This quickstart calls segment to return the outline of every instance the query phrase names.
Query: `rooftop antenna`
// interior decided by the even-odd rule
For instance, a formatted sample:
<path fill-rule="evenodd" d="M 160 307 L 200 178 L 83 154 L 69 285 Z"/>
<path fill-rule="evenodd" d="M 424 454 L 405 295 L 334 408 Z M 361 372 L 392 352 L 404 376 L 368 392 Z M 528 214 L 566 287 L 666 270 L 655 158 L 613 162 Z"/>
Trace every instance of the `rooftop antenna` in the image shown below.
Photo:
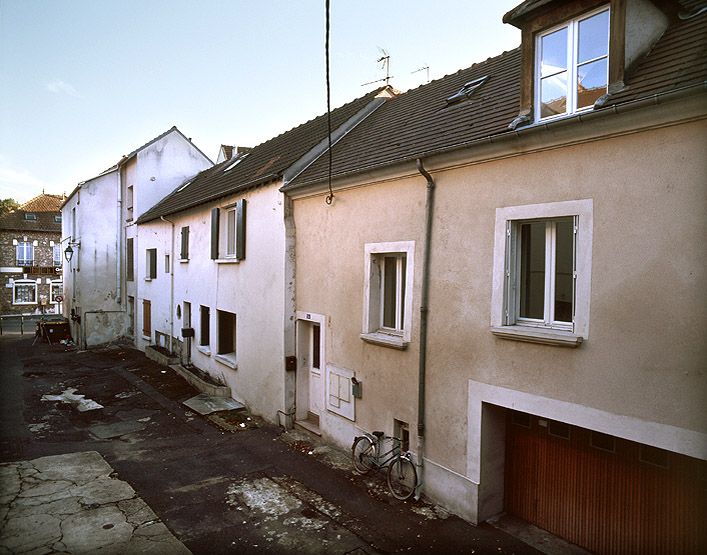
<path fill-rule="evenodd" d="M 393 77 L 390 74 L 390 56 L 386 50 L 379 47 L 379 51 L 383 54 L 377 59 L 377 63 L 381 64 L 380 68 L 385 69 L 386 73 L 386 77 L 376 80 L 362 84 L 364 86 L 385 81 L 386 86 L 390 85 L 389 84 L 389 80 Z"/>
<path fill-rule="evenodd" d="M 411 72 L 411 74 L 417 73 L 422 71 L 426 71 L 426 83 L 430 83 L 429 73 L 429 69 L 430 69 L 428 64 L 425 64 L 424 66 L 417 69 Z"/>

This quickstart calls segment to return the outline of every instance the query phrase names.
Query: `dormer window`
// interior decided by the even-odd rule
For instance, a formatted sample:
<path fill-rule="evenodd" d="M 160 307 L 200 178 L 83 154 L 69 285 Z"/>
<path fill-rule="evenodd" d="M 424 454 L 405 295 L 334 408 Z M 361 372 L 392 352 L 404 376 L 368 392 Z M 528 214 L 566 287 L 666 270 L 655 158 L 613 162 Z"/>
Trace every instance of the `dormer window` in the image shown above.
<path fill-rule="evenodd" d="M 30 221 L 36 221 L 37 219 L 37 215 L 34 213 L 29 213 L 29 212 L 24 214 L 24 219 Z"/>
<path fill-rule="evenodd" d="M 536 40 L 535 112 L 538 120 L 574 113 L 592 107 L 595 101 L 607 92 L 608 81 L 609 29 L 610 18 L 608 7 L 601 10 L 587 14 L 538 34 Z"/>

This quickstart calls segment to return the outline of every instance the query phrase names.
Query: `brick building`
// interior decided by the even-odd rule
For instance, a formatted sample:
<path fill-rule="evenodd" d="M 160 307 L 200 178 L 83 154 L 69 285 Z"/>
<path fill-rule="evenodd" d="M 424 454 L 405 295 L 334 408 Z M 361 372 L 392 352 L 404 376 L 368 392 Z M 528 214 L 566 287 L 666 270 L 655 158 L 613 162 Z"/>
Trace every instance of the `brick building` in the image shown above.
<path fill-rule="evenodd" d="M 0 308 L 0 314 L 57 313 L 61 313 L 59 303 L 62 292 L 61 214 L 60 209 L 63 197 L 58 195 L 42 194 L 25 203 L 15 210 L 0 216 Z"/>

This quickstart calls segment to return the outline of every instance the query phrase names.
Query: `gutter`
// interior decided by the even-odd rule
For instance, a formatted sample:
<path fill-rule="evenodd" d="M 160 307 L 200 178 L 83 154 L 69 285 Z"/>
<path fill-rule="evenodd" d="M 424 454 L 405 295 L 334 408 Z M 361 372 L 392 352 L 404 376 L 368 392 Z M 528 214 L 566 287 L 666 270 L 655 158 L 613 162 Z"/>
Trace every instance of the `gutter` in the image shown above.
<path fill-rule="evenodd" d="M 170 300 L 169 311 L 170 333 L 169 344 L 170 348 L 170 352 L 173 352 L 174 330 L 174 248 L 175 226 L 174 222 L 165 218 L 164 216 L 160 216 L 161 221 L 171 224 L 171 238 L 170 261 Z"/>
<path fill-rule="evenodd" d="M 382 162 L 365 167 L 340 173 L 333 177 L 338 179 L 357 175 L 387 167 L 447 153 L 484 144 L 498 143 L 532 133 L 574 123 L 615 114 L 623 113 L 649 106 L 653 106 L 672 101 L 701 92 L 707 92 L 707 80 L 702 82 L 659 93 L 592 111 L 573 115 L 550 121 L 526 126 L 519 129 L 486 136 L 450 146 L 434 149 L 392 160 Z M 310 186 L 324 182 L 327 177 L 319 177 L 310 181 L 283 187 L 280 191 L 287 192 L 303 189 Z"/>
<path fill-rule="evenodd" d="M 422 273 L 420 317 L 420 340 L 418 370 L 418 412 L 417 435 L 417 454 L 418 482 L 415 493 L 415 499 L 420 500 L 421 490 L 424 483 L 423 475 L 424 469 L 424 449 L 426 394 L 426 372 L 429 288 L 431 241 L 435 192 L 436 185 L 431 175 L 425 170 L 422 159 L 418 158 L 416 162 L 418 171 L 427 181 L 426 203 L 425 210 L 425 234 Z"/>

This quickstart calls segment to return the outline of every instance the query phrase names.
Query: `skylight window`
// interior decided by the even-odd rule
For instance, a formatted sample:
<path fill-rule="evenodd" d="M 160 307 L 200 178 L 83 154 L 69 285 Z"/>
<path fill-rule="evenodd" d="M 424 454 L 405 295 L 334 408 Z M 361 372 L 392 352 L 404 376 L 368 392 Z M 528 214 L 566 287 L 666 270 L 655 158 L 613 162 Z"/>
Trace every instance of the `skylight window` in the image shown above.
<path fill-rule="evenodd" d="M 247 153 L 240 156 L 233 162 L 233 163 L 226 167 L 223 171 L 226 172 L 230 170 L 240 163 L 247 155 Z"/>
<path fill-rule="evenodd" d="M 187 188 L 192 182 L 193 180 L 194 179 L 190 180 L 189 180 L 178 189 L 177 192 L 180 192 Z"/>
<path fill-rule="evenodd" d="M 488 80 L 489 76 L 487 75 L 468 82 L 464 84 L 462 88 L 456 93 L 446 99 L 447 104 L 450 105 L 464 100 L 468 98 L 484 83 Z"/>

